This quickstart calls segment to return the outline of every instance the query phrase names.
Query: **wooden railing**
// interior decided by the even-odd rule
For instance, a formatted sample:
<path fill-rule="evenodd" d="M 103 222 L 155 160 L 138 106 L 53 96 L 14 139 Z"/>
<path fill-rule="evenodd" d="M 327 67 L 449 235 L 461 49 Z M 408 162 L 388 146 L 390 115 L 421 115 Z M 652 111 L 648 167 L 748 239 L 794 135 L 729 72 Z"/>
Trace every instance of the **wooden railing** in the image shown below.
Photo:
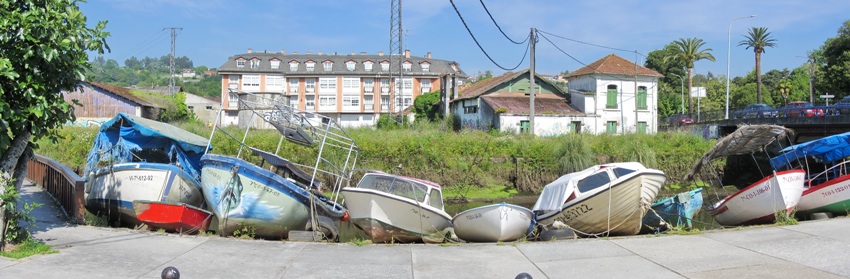
<path fill-rule="evenodd" d="M 68 167 L 50 158 L 36 154 L 28 163 L 27 172 L 27 178 L 44 189 L 59 203 L 66 215 L 71 221 L 82 225 L 85 221 L 84 179 L 78 175 Z"/>

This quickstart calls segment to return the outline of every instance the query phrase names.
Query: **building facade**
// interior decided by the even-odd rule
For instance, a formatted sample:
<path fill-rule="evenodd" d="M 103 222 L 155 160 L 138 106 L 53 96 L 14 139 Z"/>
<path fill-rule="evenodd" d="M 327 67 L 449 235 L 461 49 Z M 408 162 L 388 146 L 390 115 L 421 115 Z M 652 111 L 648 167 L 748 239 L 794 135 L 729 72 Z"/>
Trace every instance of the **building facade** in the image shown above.
<path fill-rule="evenodd" d="M 397 113 L 411 106 L 417 96 L 444 88 L 444 75 L 460 76 L 462 81 L 467 77 L 456 62 L 431 58 L 430 52 L 422 57 L 411 56 L 407 50 L 403 56 L 378 54 L 372 55 L 366 53 L 328 54 L 308 52 L 304 54 L 280 52 L 253 52 L 250 48 L 247 53 L 232 56 L 217 70 L 222 79 L 221 107 L 224 112 L 221 119 L 223 125 L 239 125 L 239 115 L 238 92 L 251 92 L 270 98 L 286 98 L 291 106 L 306 111 L 319 113 L 335 119 L 340 125 L 351 127 L 374 125 L 381 114 Z M 402 74 L 399 81 L 399 70 Z"/>

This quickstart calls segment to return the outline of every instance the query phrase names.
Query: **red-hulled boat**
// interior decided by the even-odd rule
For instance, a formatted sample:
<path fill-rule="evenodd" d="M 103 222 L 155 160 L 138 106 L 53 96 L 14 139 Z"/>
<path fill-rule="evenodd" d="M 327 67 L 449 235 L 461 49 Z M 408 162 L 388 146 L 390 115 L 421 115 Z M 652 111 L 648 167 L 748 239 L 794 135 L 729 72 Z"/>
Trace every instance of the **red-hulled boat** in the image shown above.
<path fill-rule="evenodd" d="M 152 201 L 137 200 L 133 202 L 133 207 L 138 220 L 146 224 L 152 229 L 163 229 L 170 232 L 190 233 L 195 233 L 208 228 L 212 213 L 206 210 L 193 206 L 182 203 L 177 204 Z"/>

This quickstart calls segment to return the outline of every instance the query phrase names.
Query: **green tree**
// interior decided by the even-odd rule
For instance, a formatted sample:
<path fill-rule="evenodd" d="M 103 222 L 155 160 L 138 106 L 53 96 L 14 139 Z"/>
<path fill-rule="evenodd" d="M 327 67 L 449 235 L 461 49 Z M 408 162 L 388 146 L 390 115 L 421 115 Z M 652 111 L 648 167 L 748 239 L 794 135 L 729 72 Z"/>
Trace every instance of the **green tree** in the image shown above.
<path fill-rule="evenodd" d="M 694 62 L 705 59 L 713 62 L 716 60 L 711 53 L 712 49 L 710 48 L 703 48 L 705 43 L 702 39 L 696 38 L 681 38 L 673 43 L 675 46 L 672 53 L 668 54 L 664 59 L 664 63 L 683 63 L 687 69 L 687 74 L 688 80 L 686 93 L 691 91 L 693 83 L 692 76 L 693 76 Z M 688 112 L 693 114 L 693 100 L 688 93 Z"/>
<path fill-rule="evenodd" d="M 71 107 L 63 98 L 61 91 L 79 88 L 79 80 L 85 78 L 86 69 L 90 67 L 88 60 L 89 50 L 101 54 L 108 49 L 105 38 L 110 34 L 104 31 L 107 22 L 100 21 L 92 28 L 86 26 L 87 20 L 74 0 L 20 0 L 16 1 L 0 1 L 0 69 L 0 94 L 0 117 L 3 123 L 0 138 L 0 185 L 8 185 L 15 181 L 14 191 L 18 191 L 26 173 L 26 163 L 32 156 L 33 142 L 45 137 L 55 140 L 58 135 L 57 128 L 74 118 Z M 5 232 L 7 210 L 0 210 L 0 232 Z M 12 202 L 5 200 L 0 208 L 15 210 Z M 5 190 L 0 190 L 0 196 L 6 195 Z M 0 239 L 0 249 L 6 240 Z M 1 239 L 6 235 L 0 234 Z"/>
<path fill-rule="evenodd" d="M 837 36 L 828 39 L 822 47 L 820 51 L 816 51 L 809 56 L 814 59 L 815 63 L 819 67 L 816 67 L 816 86 L 817 91 L 822 92 L 832 93 L 839 97 L 845 94 L 850 94 L 850 19 L 839 28 Z M 816 92 L 815 96 L 819 95 Z"/>
<path fill-rule="evenodd" d="M 438 90 L 433 92 L 422 94 L 414 99 L 414 107 L 415 119 L 416 121 L 425 120 L 433 122 L 440 117 L 440 97 L 442 91 Z"/>
<path fill-rule="evenodd" d="M 771 32 L 767 31 L 767 27 L 752 27 L 745 36 L 745 40 L 740 41 L 738 46 L 746 46 L 746 49 L 753 48 L 755 56 L 756 77 L 757 83 L 757 102 L 762 104 L 762 91 L 761 68 L 761 54 L 765 52 L 766 47 L 776 47 L 776 40 L 771 36 Z"/>

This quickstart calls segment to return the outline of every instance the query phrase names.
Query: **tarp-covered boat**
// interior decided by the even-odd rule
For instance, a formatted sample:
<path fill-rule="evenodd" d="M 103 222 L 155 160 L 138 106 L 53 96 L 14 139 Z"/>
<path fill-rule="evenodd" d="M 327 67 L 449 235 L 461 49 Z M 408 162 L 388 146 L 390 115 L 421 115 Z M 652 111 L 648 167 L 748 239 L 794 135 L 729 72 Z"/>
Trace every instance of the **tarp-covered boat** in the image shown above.
<path fill-rule="evenodd" d="M 130 226 L 139 224 L 132 204 L 134 200 L 146 200 L 173 203 L 184 203 L 192 206 L 203 207 L 204 203 L 200 185 L 200 158 L 207 149 L 207 139 L 168 124 L 122 113 L 102 124 L 100 130 L 88 155 L 85 171 L 87 177 L 85 190 L 87 209 L 93 213 L 106 215 L 113 221 L 117 221 Z"/>
<path fill-rule="evenodd" d="M 702 187 L 689 191 L 677 194 L 673 196 L 657 200 L 652 204 L 651 211 L 646 214 L 643 219 L 644 227 L 644 231 L 662 231 L 674 227 L 685 228 L 689 229 L 693 227 L 692 220 L 701 209 L 703 202 Z"/>

